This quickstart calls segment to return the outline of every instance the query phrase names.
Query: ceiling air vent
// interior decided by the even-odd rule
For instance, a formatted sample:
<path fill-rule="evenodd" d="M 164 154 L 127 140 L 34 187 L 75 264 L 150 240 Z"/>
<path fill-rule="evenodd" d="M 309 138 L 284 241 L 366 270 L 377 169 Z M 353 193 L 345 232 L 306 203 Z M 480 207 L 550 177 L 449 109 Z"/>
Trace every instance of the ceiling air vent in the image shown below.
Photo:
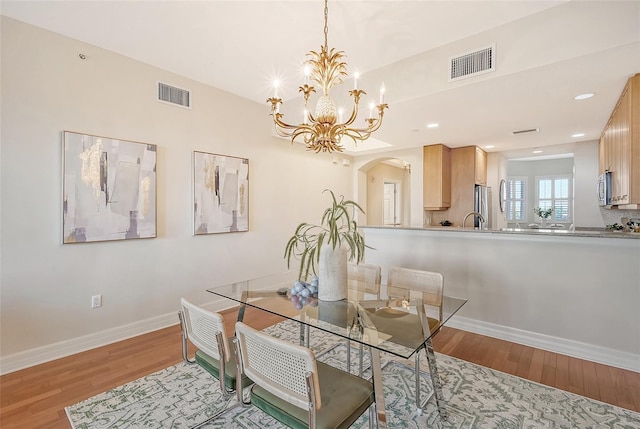
<path fill-rule="evenodd" d="M 490 72 L 495 70 L 495 44 L 488 47 L 458 56 L 450 58 L 450 66 L 449 81 L 453 81 L 470 77 L 485 73 Z"/>
<path fill-rule="evenodd" d="M 512 131 L 512 135 L 517 135 L 527 133 L 535 132 L 539 132 L 539 128 L 535 128 L 531 129 L 527 129 L 515 131 Z"/>
<path fill-rule="evenodd" d="M 176 87 L 160 82 L 158 82 L 158 101 L 161 101 L 188 108 L 190 108 L 190 91 Z"/>

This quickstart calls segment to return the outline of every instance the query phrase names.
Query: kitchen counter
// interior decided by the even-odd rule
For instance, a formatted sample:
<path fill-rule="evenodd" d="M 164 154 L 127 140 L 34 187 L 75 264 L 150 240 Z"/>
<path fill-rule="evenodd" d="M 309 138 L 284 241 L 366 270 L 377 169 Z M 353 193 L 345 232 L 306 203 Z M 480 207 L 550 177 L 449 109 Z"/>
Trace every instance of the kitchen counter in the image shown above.
<path fill-rule="evenodd" d="M 497 230 L 492 229 L 482 230 L 468 227 L 464 228 L 456 226 L 434 226 L 421 228 L 417 227 L 400 227 L 378 226 L 367 226 L 364 228 L 395 229 L 418 230 L 432 231 L 476 233 L 485 234 L 503 234 L 518 235 L 549 236 L 560 237 L 564 236 L 571 237 L 587 237 L 606 238 L 629 239 L 640 239 L 640 233 L 609 230 L 605 228 L 577 228 L 574 232 L 567 229 L 533 228 L 504 228 Z"/>
<path fill-rule="evenodd" d="M 389 268 L 395 266 L 439 272 L 443 274 L 446 294 L 470 300 L 451 322 L 450 326 L 600 363 L 640 371 L 640 241 L 640 234 L 591 229 L 572 232 L 565 230 L 524 230 L 488 231 L 467 228 L 435 226 L 428 228 L 361 227 L 367 247 L 364 262 L 381 266 L 384 280 Z"/>

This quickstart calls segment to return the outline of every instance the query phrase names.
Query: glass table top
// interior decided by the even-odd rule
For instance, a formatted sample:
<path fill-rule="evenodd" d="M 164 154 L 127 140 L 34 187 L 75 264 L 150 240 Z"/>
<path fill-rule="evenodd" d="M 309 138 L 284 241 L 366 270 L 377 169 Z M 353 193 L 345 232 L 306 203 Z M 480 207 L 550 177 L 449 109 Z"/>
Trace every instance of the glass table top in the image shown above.
<path fill-rule="evenodd" d="M 304 305 L 291 292 L 298 273 L 287 272 L 215 287 L 206 290 L 211 293 L 238 302 L 241 306 L 239 318 L 243 316 L 244 309 L 242 305 L 253 307 L 347 339 L 405 358 L 409 358 L 440 330 L 451 317 L 465 304 L 468 300 L 447 296 L 436 296 L 413 288 L 394 285 L 390 295 L 385 284 L 379 286 L 352 280 L 348 280 L 348 298 L 340 301 L 322 301 L 312 297 L 306 299 Z M 439 302 L 443 302 L 441 307 L 430 305 Z M 380 295 L 370 292 L 380 289 Z"/>

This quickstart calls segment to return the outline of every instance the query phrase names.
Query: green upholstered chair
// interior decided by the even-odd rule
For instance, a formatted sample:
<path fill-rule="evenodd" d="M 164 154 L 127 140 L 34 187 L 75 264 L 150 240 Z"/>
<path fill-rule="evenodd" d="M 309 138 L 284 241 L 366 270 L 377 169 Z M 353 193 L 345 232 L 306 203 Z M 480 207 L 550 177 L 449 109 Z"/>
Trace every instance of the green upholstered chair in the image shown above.
<path fill-rule="evenodd" d="M 189 364 L 198 364 L 219 381 L 223 399 L 226 403 L 220 412 L 201 424 L 207 423 L 225 411 L 226 406 L 232 398 L 235 391 L 238 401 L 242 402 L 242 388 L 252 384 L 249 379 L 243 378 L 238 387 L 237 367 L 234 354 L 230 346 L 230 340 L 225 328 L 224 318 L 220 314 L 206 310 L 193 304 L 182 298 L 179 316 L 182 332 L 182 351 L 184 361 Z M 188 357 L 188 341 L 198 347 L 193 358 Z"/>
<path fill-rule="evenodd" d="M 375 396 L 372 383 L 364 379 L 317 361 L 313 351 L 303 346 L 283 341 L 256 330 L 241 322 L 237 322 L 234 346 L 239 371 L 254 381 L 250 396 L 252 404 L 290 428 L 331 429 L 346 429 L 350 426 L 369 408 L 369 428 L 373 427 L 375 419 L 374 406 Z"/>

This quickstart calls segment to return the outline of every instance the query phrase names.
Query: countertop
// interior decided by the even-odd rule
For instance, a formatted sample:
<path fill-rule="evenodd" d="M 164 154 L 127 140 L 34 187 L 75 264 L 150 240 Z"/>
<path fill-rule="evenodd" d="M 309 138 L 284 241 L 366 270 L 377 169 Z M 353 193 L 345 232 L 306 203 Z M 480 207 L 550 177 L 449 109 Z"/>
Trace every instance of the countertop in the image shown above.
<path fill-rule="evenodd" d="M 592 237 L 601 238 L 634 239 L 640 239 L 640 233 L 619 231 L 615 231 L 604 228 L 582 228 L 578 227 L 574 232 L 567 229 L 521 228 L 512 228 L 492 229 L 482 230 L 468 227 L 464 228 L 456 226 L 433 226 L 420 228 L 416 227 L 369 226 L 361 226 L 365 228 L 396 229 L 435 231 L 456 233 L 457 232 L 467 232 L 485 234 L 505 234 L 518 235 L 551 236 Z"/>

